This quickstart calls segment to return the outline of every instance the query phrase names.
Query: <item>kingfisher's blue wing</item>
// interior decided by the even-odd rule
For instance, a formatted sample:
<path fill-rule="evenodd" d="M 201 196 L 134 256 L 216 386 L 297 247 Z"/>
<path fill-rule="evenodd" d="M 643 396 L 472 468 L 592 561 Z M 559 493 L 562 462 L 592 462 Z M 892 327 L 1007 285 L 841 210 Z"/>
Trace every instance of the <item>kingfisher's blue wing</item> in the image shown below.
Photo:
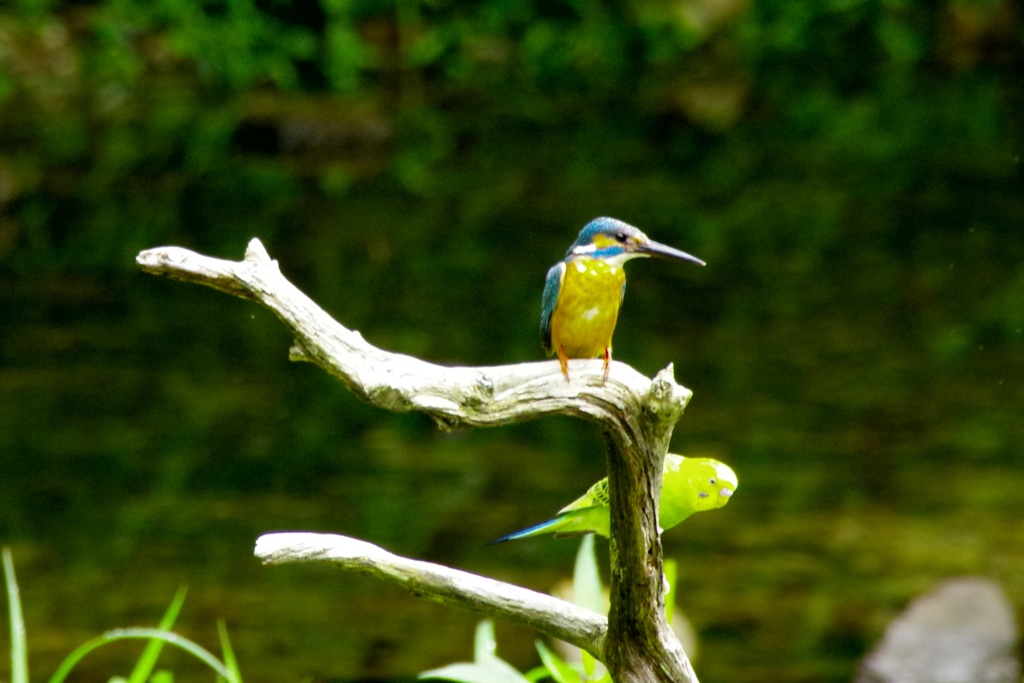
<path fill-rule="evenodd" d="M 542 345 L 547 354 L 551 355 L 554 351 L 551 339 L 551 322 L 561 289 L 566 270 L 566 262 L 560 262 L 550 268 L 547 274 L 545 286 L 543 293 L 540 327 L 540 333 Z"/>

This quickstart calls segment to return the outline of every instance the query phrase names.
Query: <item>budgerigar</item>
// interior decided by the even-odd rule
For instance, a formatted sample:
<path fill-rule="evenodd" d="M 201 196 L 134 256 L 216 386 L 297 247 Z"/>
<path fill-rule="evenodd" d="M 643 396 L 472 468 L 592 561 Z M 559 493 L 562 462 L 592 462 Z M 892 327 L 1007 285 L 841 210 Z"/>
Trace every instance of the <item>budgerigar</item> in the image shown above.
<path fill-rule="evenodd" d="M 690 458 L 670 453 L 665 456 L 661 502 L 659 508 L 659 523 L 663 531 L 670 529 L 697 512 L 720 508 L 727 504 L 738 485 L 736 474 L 728 465 L 710 458 Z M 608 479 L 604 478 L 595 484 L 582 496 L 560 510 L 555 518 L 499 538 L 495 543 L 549 533 L 559 536 L 572 536 L 594 533 L 610 537 L 610 519 Z"/>

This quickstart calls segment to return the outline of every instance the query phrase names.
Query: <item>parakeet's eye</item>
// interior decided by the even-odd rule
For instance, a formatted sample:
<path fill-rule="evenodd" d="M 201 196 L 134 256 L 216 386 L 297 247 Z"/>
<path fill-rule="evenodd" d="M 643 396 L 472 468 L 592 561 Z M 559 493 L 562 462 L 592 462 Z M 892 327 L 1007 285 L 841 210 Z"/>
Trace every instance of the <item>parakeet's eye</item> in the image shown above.
<path fill-rule="evenodd" d="M 716 480 L 715 478 L 711 478 L 709 481 L 710 485 L 714 486 L 716 484 Z"/>

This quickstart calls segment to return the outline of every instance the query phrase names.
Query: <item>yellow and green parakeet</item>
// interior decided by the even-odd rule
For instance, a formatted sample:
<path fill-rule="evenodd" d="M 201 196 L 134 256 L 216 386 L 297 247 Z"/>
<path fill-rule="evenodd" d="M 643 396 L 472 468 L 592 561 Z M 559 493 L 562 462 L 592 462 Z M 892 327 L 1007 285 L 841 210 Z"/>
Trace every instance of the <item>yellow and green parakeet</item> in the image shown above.
<path fill-rule="evenodd" d="M 676 526 L 694 513 L 724 507 L 738 486 L 737 474 L 727 465 L 711 458 L 690 458 L 670 453 L 665 456 L 661 502 L 659 508 L 659 523 L 663 531 Z M 606 537 L 610 536 L 610 517 L 608 479 L 604 478 L 597 482 L 582 496 L 560 510 L 555 518 L 499 538 L 494 543 L 550 533 L 560 536 L 573 536 L 596 533 Z"/>

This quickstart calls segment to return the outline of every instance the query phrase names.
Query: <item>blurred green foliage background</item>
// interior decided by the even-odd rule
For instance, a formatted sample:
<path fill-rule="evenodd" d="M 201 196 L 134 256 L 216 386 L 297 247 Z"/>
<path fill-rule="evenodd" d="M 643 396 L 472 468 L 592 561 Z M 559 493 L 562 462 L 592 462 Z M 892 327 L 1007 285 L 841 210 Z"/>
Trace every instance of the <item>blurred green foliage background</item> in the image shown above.
<path fill-rule="evenodd" d="M 250 556 L 255 536 L 276 529 L 336 530 L 406 553 L 544 589 L 570 573 L 575 543 L 542 540 L 489 548 L 485 541 L 552 514 L 603 474 L 603 447 L 594 427 L 564 419 L 484 432 L 438 434 L 424 418 L 373 411 L 313 368 L 287 364 L 288 336 L 269 314 L 218 294 L 141 275 L 132 261 L 141 249 L 170 243 L 237 260 L 250 237 L 260 237 L 288 276 L 340 320 L 386 348 L 453 365 L 538 360 L 537 322 L 543 277 L 589 218 L 611 214 L 709 262 L 705 269 L 633 263 L 615 356 L 650 375 L 670 362 L 696 396 L 677 430 L 673 451 L 718 456 L 738 470 L 741 488 L 727 509 L 695 519 L 666 536 L 666 551 L 681 561 L 679 601 L 703 639 L 697 672 L 709 682 L 842 681 L 906 600 L 950 574 L 982 573 L 1000 580 L 1018 605 L 1024 604 L 1022 509 L 1024 387 L 1024 16 L 1013 0 L 624 0 L 618 1 L 274 0 L 8 0 L 0 10 L 0 540 L 15 547 L 37 676 L 80 641 L 110 626 L 155 622 L 179 582 L 192 588 L 180 625 L 212 648 L 214 617 L 226 617 L 248 680 L 397 680 L 468 655 L 474 617 L 423 604 L 392 588 L 314 568 L 263 569 Z M 532 634 L 498 625 L 506 659 L 533 665 Z M 120 660 L 92 660 L 97 679 Z"/>

